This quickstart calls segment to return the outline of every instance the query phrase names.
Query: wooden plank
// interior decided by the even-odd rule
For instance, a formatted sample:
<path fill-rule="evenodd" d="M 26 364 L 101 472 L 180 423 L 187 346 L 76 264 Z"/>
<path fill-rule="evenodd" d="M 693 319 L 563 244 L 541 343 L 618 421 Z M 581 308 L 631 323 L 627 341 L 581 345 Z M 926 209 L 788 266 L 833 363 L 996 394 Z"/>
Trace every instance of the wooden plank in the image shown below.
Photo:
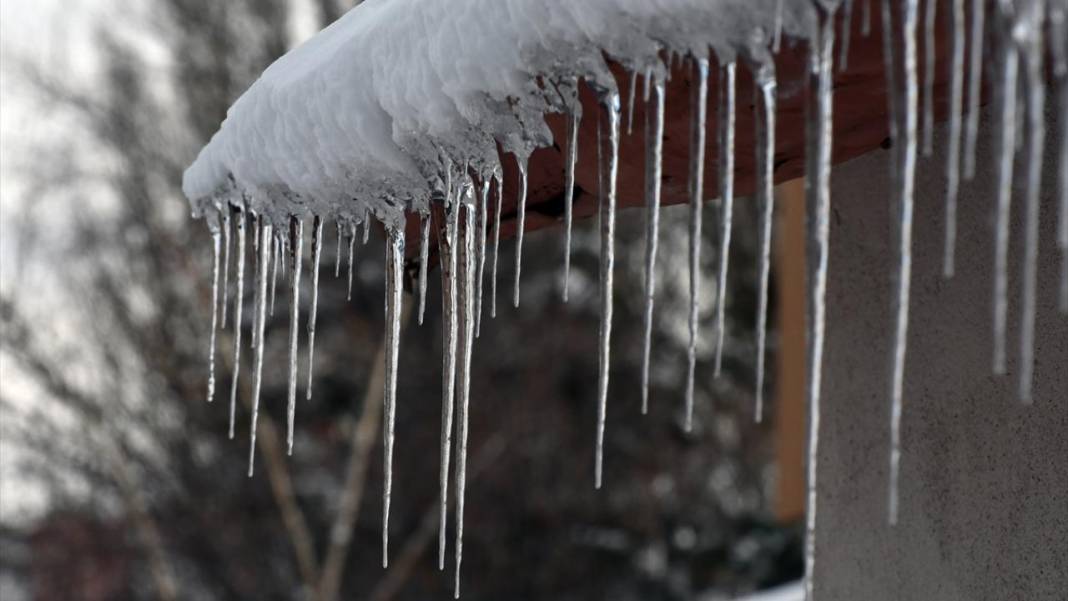
<path fill-rule="evenodd" d="M 777 469 L 776 490 L 774 505 L 775 514 L 780 521 L 787 522 L 802 519 L 805 508 L 805 472 L 804 468 L 806 420 L 805 401 L 806 356 L 805 333 L 805 208 L 804 179 L 794 179 L 777 187 L 777 233 L 774 251 L 779 339 L 775 399 L 775 452 Z"/>

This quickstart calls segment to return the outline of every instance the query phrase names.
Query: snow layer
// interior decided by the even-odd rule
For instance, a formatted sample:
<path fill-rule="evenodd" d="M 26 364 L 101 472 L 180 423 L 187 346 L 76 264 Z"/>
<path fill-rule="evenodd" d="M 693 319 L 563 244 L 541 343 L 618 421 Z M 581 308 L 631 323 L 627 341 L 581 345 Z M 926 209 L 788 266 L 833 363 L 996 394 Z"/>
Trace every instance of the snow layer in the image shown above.
<path fill-rule="evenodd" d="M 485 176 L 499 169 L 496 143 L 523 158 L 536 147 L 553 143 L 543 114 L 566 111 L 577 77 L 606 94 L 617 89 L 604 55 L 636 71 L 662 73 L 668 52 L 706 57 L 711 47 L 722 60 L 740 52 L 761 60 L 778 26 L 787 35 L 806 38 L 816 23 L 810 0 L 785 1 L 781 22 L 775 18 L 780 0 L 432 0 L 369 0 L 269 67 L 229 111 L 223 125 L 184 176 L 183 189 L 197 211 L 227 199 L 283 224 L 288 215 L 320 214 L 360 221 L 368 206 L 379 219 L 398 220 L 403 209 L 424 211 L 432 190 L 444 192 L 447 168 L 467 164 Z"/>

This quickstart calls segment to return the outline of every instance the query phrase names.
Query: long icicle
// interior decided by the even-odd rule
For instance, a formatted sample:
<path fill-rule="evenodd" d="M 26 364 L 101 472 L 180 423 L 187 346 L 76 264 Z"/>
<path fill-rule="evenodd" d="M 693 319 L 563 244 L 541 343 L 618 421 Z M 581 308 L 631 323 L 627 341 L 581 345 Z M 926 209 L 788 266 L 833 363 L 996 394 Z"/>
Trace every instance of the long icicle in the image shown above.
<path fill-rule="evenodd" d="M 983 48 L 985 12 L 986 0 L 972 0 L 970 7 L 971 14 L 968 65 L 969 78 L 968 83 L 968 106 L 965 124 L 962 168 L 964 179 L 969 180 L 974 179 L 976 160 L 976 145 L 978 133 L 983 71 Z"/>
<path fill-rule="evenodd" d="M 254 330 L 257 343 L 254 349 L 254 363 L 252 401 L 252 414 L 250 430 L 250 442 L 248 468 L 248 478 L 253 476 L 256 445 L 257 427 L 260 396 L 262 385 L 262 373 L 264 349 L 264 329 L 267 315 L 266 310 L 269 259 L 271 255 L 271 238 L 273 229 L 271 223 L 261 217 L 259 234 L 260 238 L 258 262 L 259 266 L 255 302 L 257 308 Z"/>
<path fill-rule="evenodd" d="M 726 292 L 731 241 L 734 187 L 736 85 L 736 62 L 730 61 L 721 68 L 720 76 L 718 117 L 720 138 L 719 143 L 719 172 L 721 207 L 719 263 L 718 268 L 715 334 L 715 350 L 714 377 L 719 377 L 721 373 L 726 322 L 725 318 Z"/>
<path fill-rule="evenodd" d="M 890 148 L 896 149 L 900 136 L 899 132 L 898 107 L 900 100 L 895 92 L 898 88 L 896 68 L 896 50 L 894 42 L 895 31 L 893 23 L 893 12 L 892 5 L 883 0 L 881 4 L 882 37 L 885 83 L 889 117 L 888 122 Z M 897 186 L 899 158 L 899 150 L 888 153 L 890 179 L 892 186 Z M 891 191 L 891 197 L 897 192 Z"/>
<path fill-rule="evenodd" d="M 290 217 L 290 238 L 293 249 L 293 260 L 291 282 L 291 297 L 289 343 L 289 368 L 288 391 L 287 420 L 287 453 L 291 455 L 293 447 L 298 371 L 299 323 L 300 301 L 300 288 L 302 272 L 303 226 L 303 220 L 298 217 Z"/>
<path fill-rule="evenodd" d="M 228 435 L 230 439 L 234 439 L 235 429 L 236 404 L 238 389 L 238 383 L 240 372 L 240 357 L 242 326 L 242 314 L 244 291 L 244 282 L 247 218 L 247 211 L 241 209 L 240 217 L 237 221 L 237 250 L 236 254 L 237 286 L 234 305 L 234 345 L 233 372 L 231 386 Z"/>
<path fill-rule="evenodd" d="M 897 195 L 894 204 L 897 220 L 895 228 L 897 236 L 897 268 L 894 277 L 895 294 L 893 298 L 894 330 L 890 387 L 891 413 L 890 436 L 891 440 L 888 497 L 888 517 L 890 525 L 896 525 L 898 517 L 900 454 L 900 427 L 902 414 L 904 378 L 907 341 L 912 260 L 912 226 L 918 139 L 917 131 L 918 117 L 917 36 L 919 0 L 906 0 L 902 12 L 903 79 L 900 89 L 890 91 L 901 96 L 897 104 L 898 114 L 890 116 L 900 124 L 901 141 L 898 167 L 900 171 L 894 188 Z"/>
<path fill-rule="evenodd" d="M 313 222 L 312 241 L 312 296 L 309 316 L 307 325 L 308 343 L 308 355 L 306 399 L 310 401 L 312 397 L 312 393 L 314 377 L 314 352 L 318 297 L 320 264 L 323 236 L 323 221 L 321 217 L 316 215 Z"/>
<path fill-rule="evenodd" d="M 1058 205 L 1059 209 L 1057 236 L 1058 246 L 1061 253 L 1061 264 L 1059 306 L 1062 313 L 1068 314 L 1068 117 L 1064 117 L 1068 112 L 1068 5 L 1050 5 L 1049 28 L 1049 44 L 1054 65 L 1053 70 L 1056 93 L 1057 113 L 1060 117 L 1060 145 Z"/>
<path fill-rule="evenodd" d="M 934 117 L 934 86 L 935 82 L 936 34 L 935 30 L 936 18 L 937 0 L 926 0 L 924 19 L 924 61 L 922 147 L 923 157 L 929 157 L 933 151 Z"/>
<path fill-rule="evenodd" d="M 496 191 L 496 195 L 494 217 L 494 232 L 492 270 L 491 279 L 491 318 L 496 318 L 497 298 L 497 279 L 500 239 L 501 217 L 503 198 L 503 181 L 500 176 L 495 175 L 494 180 Z"/>
<path fill-rule="evenodd" d="M 403 283 L 403 267 L 405 248 L 405 234 L 403 226 L 389 226 L 386 231 L 387 238 L 386 249 L 386 351 L 384 388 L 383 437 L 384 447 L 383 460 L 384 486 L 383 490 L 382 555 L 383 568 L 388 567 L 389 518 L 392 482 L 392 468 L 398 364 L 401 323 Z"/>
<path fill-rule="evenodd" d="M 838 70 L 845 72 L 848 68 L 848 61 L 851 43 L 851 39 L 853 23 L 853 16 L 854 0 L 844 0 L 843 16 L 842 20 L 840 48 Z"/>
<path fill-rule="evenodd" d="M 609 148 L 606 179 L 607 191 L 602 197 L 600 223 L 601 246 L 600 267 L 600 296 L 601 312 L 599 346 L 598 410 L 595 460 L 595 488 L 601 488 L 603 469 L 603 453 L 609 377 L 610 345 L 612 326 L 616 196 L 620 131 L 620 98 L 618 92 L 613 92 L 605 102 L 609 118 Z"/>
<path fill-rule="evenodd" d="M 834 31 L 834 12 L 821 7 L 819 39 L 812 47 L 810 62 L 810 107 L 808 111 L 806 162 L 807 166 L 806 188 L 809 211 L 809 305 L 808 368 L 807 391 L 808 413 L 806 495 L 805 560 L 804 584 L 807 599 L 813 600 L 813 579 L 816 556 L 817 481 L 819 448 L 821 383 L 824 343 L 825 303 L 829 253 L 830 187 L 830 168 L 833 137 L 833 96 L 832 92 Z"/>
<path fill-rule="evenodd" d="M 703 199 L 703 173 L 704 167 L 709 63 L 707 58 L 702 58 L 697 61 L 698 79 L 692 98 L 689 174 L 690 214 L 689 249 L 689 329 L 688 366 L 685 395 L 685 409 L 684 427 L 687 432 L 692 430 L 694 406 L 694 397 L 699 311 L 700 260 Z"/>
<path fill-rule="evenodd" d="M 519 174 L 519 185 L 517 207 L 517 220 L 515 266 L 515 273 L 513 295 L 513 306 L 518 308 L 520 303 L 520 286 L 523 242 L 524 238 L 528 175 L 527 174 L 527 157 L 517 158 L 517 162 Z"/>
<path fill-rule="evenodd" d="M 475 337 L 479 338 L 480 332 L 482 310 L 483 286 L 488 216 L 487 212 L 490 187 L 490 180 L 487 178 L 482 181 L 480 194 L 477 207 L 475 253 L 476 266 L 475 283 Z"/>
<path fill-rule="evenodd" d="M 949 68 L 950 91 L 949 122 L 949 137 L 947 145 L 945 216 L 945 228 L 943 262 L 943 277 L 948 278 L 954 276 L 957 221 L 957 208 L 960 178 L 961 136 L 963 101 L 963 80 L 965 49 L 965 21 L 964 0 L 952 0 L 952 18 L 950 22 L 952 45 L 952 58 Z"/>
<path fill-rule="evenodd" d="M 1020 400 L 1026 404 L 1032 404 L 1036 308 L 1037 268 L 1038 258 L 1041 181 L 1045 136 L 1045 79 L 1043 22 L 1042 3 L 1037 2 L 1027 5 L 1023 18 L 1027 23 L 1028 30 L 1026 39 L 1021 42 L 1025 67 L 1024 75 L 1027 121 L 1027 141 L 1026 158 L 1023 162 L 1026 167 L 1025 216 L 1025 241 L 1022 274 L 1022 292 L 1021 296 L 1022 312 L 1020 330 L 1020 369 L 1019 392 Z M 1068 116 L 1061 114 L 1062 120 Z"/>
<path fill-rule="evenodd" d="M 473 287 L 474 265 L 473 248 L 475 211 L 469 203 L 464 203 L 462 208 L 458 207 L 457 212 L 463 211 L 464 218 L 460 225 L 459 264 L 460 287 L 458 303 L 461 323 L 460 334 L 460 359 L 458 365 L 459 400 L 457 404 L 457 430 L 455 476 L 456 485 L 455 534 L 455 565 L 454 598 L 460 598 L 460 579 L 463 550 L 464 520 L 464 503 L 466 480 L 468 429 L 469 415 L 470 377 L 473 341 L 473 316 L 474 308 Z"/>
<path fill-rule="evenodd" d="M 775 8 L 773 40 L 772 47 L 773 52 L 778 53 L 781 47 L 781 43 L 783 28 L 783 22 L 784 6 L 785 0 L 777 0 Z"/>
<path fill-rule="evenodd" d="M 340 277 L 340 271 L 342 252 L 342 225 L 340 220 L 336 220 L 335 223 L 337 235 L 337 241 L 335 257 L 335 278 Z"/>
<path fill-rule="evenodd" d="M 355 253 L 354 249 L 357 231 L 356 229 L 356 225 L 353 221 L 350 225 L 349 238 L 348 255 L 347 290 L 347 296 L 346 300 L 351 301 L 352 295 Z"/>
<path fill-rule="evenodd" d="M 565 165 L 564 203 L 565 215 L 565 233 L 564 266 L 562 284 L 562 297 L 564 302 L 568 302 L 569 280 L 571 257 L 572 231 L 575 178 L 575 168 L 577 159 L 578 131 L 581 116 L 577 108 L 571 108 L 568 114 L 567 133 L 567 143 Z"/>
<path fill-rule="evenodd" d="M 777 84 L 773 59 L 769 60 L 757 70 L 756 83 L 756 105 L 762 109 L 757 111 L 755 126 L 758 206 L 761 213 L 760 226 L 760 264 L 758 277 L 757 342 L 755 394 L 755 422 L 760 423 L 763 417 L 766 332 L 768 304 L 768 287 L 770 275 L 772 230 L 774 215 L 774 163 Z"/>
<path fill-rule="evenodd" d="M 648 413 L 649 383 L 654 303 L 656 287 L 655 270 L 658 247 L 662 163 L 663 134 L 665 119 L 665 83 L 658 78 L 655 84 L 655 91 L 652 99 L 653 105 L 646 110 L 647 121 L 646 128 L 646 166 L 645 195 L 647 209 L 646 224 L 644 332 L 644 340 L 642 370 L 642 392 L 641 411 L 643 415 Z"/>
<path fill-rule="evenodd" d="M 1015 152 L 1018 75 L 1018 51 L 1011 39 L 1006 38 L 1002 44 L 1000 95 L 1000 127 L 997 194 L 995 213 L 995 235 L 993 313 L 993 373 L 1001 376 L 1006 370 L 1006 335 L 1008 292 L 1008 257 L 1010 230 L 1010 216 Z"/>
<path fill-rule="evenodd" d="M 213 254 L 212 285 L 212 311 L 209 348 L 209 369 L 206 400 L 211 403 L 214 399 L 215 381 L 215 361 L 219 298 L 219 289 L 221 242 L 221 233 L 218 228 L 217 221 L 212 221 L 211 232 Z"/>
<path fill-rule="evenodd" d="M 282 252 L 280 239 L 275 239 L 270 246 L 271 250 L 271 272 L 270 295 L 270 307 L 269 314 L 272 318 L 274 315 L 274 311 L 278 278 L 278 271 L 279 263 L 284 261 Z"/>
<path fill-rule="evenodd" d="M 627 136 L 631 135 L 633 132 L 633 112 L 636 94 L 638 70 L 635 69 L 631 71 L 629 83 L 627 105 Z"/>
<path fill-rule="evenodd" d="M 362 238 L 362 244 L 367 245 L 370 237 L 370 233 L 371 213 L 369 209 L 365 209 L 363 217 Z"/>
<path fill-rule="evenodd" d="M 286 255 L 288 251 L 288 243 L 285 237 L 279 233 L 276 236 L 276 243 L 279 257 L 281 262 L 280 265 L 280 274 L 283 280 L 286 278 Z"/>
<path fill-rule="evenodd" d="M 231 208 L 229 203 L 224 203 L 222 210 L 223 252 L 223 262 L 222 266 L 223 272 L 221 306 L 221 329 L 226 329 L 227 321 L 229 278 L 230 250 L 231 244 Z"/>
<path fill-rule="evenodd" d="M 431 223 L 431 213 L 427 213 L 420 216 L 420 264 L 418 276 L 418 324 L 422 326 L 424 319 L 426 297 L 429 253 L 429 238 Z"/>
<path fill-rule="evenodd" d="M 260 278 L 260 265 L 259 256 L 260 238 L 259 231 L 264 219 L 262 215 L 253 215 L 252 229 L 253 247 L 252 251 L 254 272 L 253 273 L 253 285 L 256 286 Z M 253 304 L 253 327 L 251 328 L 249 345 L 251 350 L 256 348 L 257 338 L 258 333 L 255 326 L 258 320 L 259 305 L 255 301 Z M 255 288 L 253 292 L 255 297 Z"/>
<path fill-rule="evenodd" d="M 439 260 L 441 273 L 442 301 L 443 351 L 439 484 L 439 510 L 438 569 L 444 571 L 446 536 L 449 464 L 452 441 L 455 387 L 457 340 L 457 287 L 456 274 L 457 268 L 456 241 L 459 212 L 460 191 L 453 197 L 453 190 L 448 190 L 449 197 L 445 205 L 445 220 L 439 233 Z"/>

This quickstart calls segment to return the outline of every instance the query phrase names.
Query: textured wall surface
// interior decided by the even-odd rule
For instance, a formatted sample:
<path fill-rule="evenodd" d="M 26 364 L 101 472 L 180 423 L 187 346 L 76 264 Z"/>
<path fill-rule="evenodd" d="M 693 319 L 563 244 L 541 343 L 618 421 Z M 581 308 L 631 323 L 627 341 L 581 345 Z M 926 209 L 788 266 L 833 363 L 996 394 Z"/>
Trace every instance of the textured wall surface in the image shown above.
<path fill-rule="evenodd" d="M 1068 317 L 1056 313 L 1059 256 L 1056 247 L 1055 163 L 1047 157 L 1044 172 L 1036 339 L 1035 401 L 1031 407 L 1017 401 L 1019 311 L 1023 204 L 1019 185 L 1013 199 L 1010 280 L 1008 376 L 992 377 L 992 211 L 996 181 L 991 134 L 997 126 L 985 120 L 977 178 L 964 186 L 960 200 L 956 278 L 941 279 L 945 140 L 941 129 L 934 157 L 920 160 L 914 236 L 914 266 L 902 436 L 901 517 L 897 527 L 886 525 L 889 424 L 888 375 L 892 318 L 890 310 L 891 234 L 888 198 L 888 151 L 876 151 L 837 168 L 834 173 L 824 407 L 820 459 L 817 595 L 822 600 L 1062 600 L 1068 598 Z"/>

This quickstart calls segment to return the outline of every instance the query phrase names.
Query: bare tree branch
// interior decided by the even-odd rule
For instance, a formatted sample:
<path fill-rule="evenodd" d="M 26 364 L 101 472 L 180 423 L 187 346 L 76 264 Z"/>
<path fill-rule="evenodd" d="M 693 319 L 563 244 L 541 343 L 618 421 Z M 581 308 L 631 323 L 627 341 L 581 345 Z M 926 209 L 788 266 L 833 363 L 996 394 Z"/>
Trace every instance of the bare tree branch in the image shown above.
<path fill-rule="evenodd" d="M 167 559 L 162 536 L 156 523 L 152 517 L 143 494 L 138 485 L 134 483 L 125 459 L 118 454 L 113 447 L 105 445 L 108 463 L 125 501 L 131 519 L 147 552 L 152 575 L 161 601 L 174 601 L 179 597 L 177 584 Z"/>

